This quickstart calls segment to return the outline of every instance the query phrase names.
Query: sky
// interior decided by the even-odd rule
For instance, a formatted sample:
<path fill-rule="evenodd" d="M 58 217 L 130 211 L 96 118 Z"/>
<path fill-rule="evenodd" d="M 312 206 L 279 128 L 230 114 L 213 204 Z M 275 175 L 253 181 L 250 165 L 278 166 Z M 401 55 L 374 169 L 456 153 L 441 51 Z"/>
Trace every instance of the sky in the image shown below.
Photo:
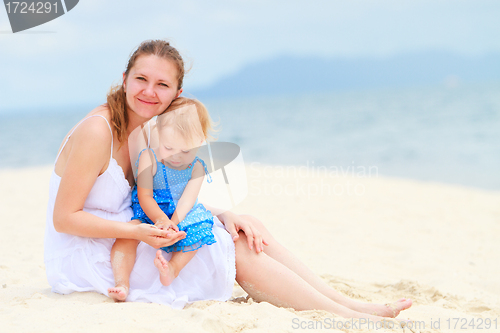
<path fill-rule="evenodd" d="M 386 57 L 399 54 L 432 50 L 442 50 L 470 56 L 500 53 L 500 1 L 496 0 L 340 0 L 287 1 L 235 0 L 226 1 L 186 0 L 181 1 L 137 0 L 80 0 L 75 8 L 59 18 L 24 32 L 12 34 L 6 11 L 0 8 L 0 111 L 23 109 L 42 109 L 70 105 L 91 105 L 104 102 L 106 92 L 113 83 L 119 83 L 129 55 L 140 42 L 147 39 L 165 38 L 171 40 L 184 56 L 191 69 L 185 81 L 186 90 L 209 86 L 221 78 L 234 73 L 248 64 L 285 55 L 331 57 Z"/>

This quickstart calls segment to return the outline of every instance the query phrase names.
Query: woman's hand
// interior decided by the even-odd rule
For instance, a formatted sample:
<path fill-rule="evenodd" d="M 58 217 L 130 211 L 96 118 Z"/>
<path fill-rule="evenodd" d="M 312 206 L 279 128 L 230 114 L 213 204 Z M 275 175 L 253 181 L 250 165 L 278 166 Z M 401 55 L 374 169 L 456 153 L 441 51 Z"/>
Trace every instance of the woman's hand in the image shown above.
<path fill-rule="evenodd" d="M 175 231 L 171 229 L 167 229 L 163 230 L 149 224 L 143 223 L 136 225 L 136 233 L 137 239 L 146 243 L 156 249 L 163 247 L 170 246 L 186 237 L 186 233 L 183 231 Z"/>
<path fill-rule="evenodd" d="M 237 215 L 229 211 L 225 211 L 227 212 L 222 213 L 217 216 L 224 225 L 226 229 L 231 235 L 234 242 L 240 237 L 238 233 L 240 230 L 244 232 L 247 239 L 248 245 L 250 250 L 252 250 L 254 243 L 256 252 L 259 253 L 263 251 L 263 245 L 269 245 L 263 238 L 261 233 L 258 229 L 252 222 L 249 216 L 245 216 Z"/>

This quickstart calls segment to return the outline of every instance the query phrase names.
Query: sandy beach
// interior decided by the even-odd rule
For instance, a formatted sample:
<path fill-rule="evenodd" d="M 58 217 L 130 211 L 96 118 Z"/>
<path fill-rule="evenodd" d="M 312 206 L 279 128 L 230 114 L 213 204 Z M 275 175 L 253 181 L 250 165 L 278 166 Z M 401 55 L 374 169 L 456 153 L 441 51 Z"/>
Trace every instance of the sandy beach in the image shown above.
<path fill-rule="evenodd" d="M 249 195 L 234 211 L 240 213 L 249 213 L 261 219 L 280 242 L 288 248 L 331 286 L 355 299 L 371 302 L 387 303 L 405 297 L 413 299 L 414 306 L 399 316 L 415 320 L 414 332 L 500 332 L 500 203 L 500 193 L 458 186 L 376 176 L 336 175 L 326 172 L 300 172 L 296 169 L 275 166 L 249 165 L 247 169 Z M 134 303 L 115 303 L 106 296 L 91 292 L 62 295 L 52 293 L 46 279 L 43 261 L 43 241 L 49 177 L 52 166 L 0 171 L 1 194 L 0 209 L 4 220 L 0 232 L 0 332 L 281 332 L 320 331 L 337 332 L 404 331 L 400 328 L 375 330 L 366 326 L 348 329 L 338 326 L 346 320 L 323 311 L 296 311 L 243 299 L 247 294 L 235 283 L 232 300 L 224 303 L 211 301 L 197 302 L 180 311 L 156 304 Z"/>

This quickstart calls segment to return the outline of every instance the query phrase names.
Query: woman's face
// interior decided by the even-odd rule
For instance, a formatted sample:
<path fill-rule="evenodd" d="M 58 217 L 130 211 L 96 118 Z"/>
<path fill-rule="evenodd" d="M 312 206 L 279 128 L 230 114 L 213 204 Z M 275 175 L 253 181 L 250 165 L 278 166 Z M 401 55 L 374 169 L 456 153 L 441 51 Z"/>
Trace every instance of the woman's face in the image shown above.
<path fill-rule="evenodd" d="M 160 114 L 169 106 L 173 99 L 177 98 L 181 94 L 182 90 L 177 90 L 177 81 L 178 71 L 173 62 L 169 60 L 152 55 L 144 55 L 137 58 L 127 77 L 124 76 L 124 82 L 123 84 L 126 95 L 126 100 L 130 117 L 137 116 L 139 121 L 144 122 Z"/>

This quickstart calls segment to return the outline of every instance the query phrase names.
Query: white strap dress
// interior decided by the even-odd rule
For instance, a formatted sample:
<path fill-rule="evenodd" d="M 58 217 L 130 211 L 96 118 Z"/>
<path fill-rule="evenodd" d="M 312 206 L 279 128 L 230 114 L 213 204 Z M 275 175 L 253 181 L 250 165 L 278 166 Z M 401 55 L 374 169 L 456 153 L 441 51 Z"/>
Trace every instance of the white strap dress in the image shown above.
<path fill-rule="evenodd" d="M 130 278 L 130 291 L 126 301 L 149 302 L 169 305 L 173 308 L 182 308 L 188 303 L 201 300 L 228 300 L 231 296 L 235 279 L 235 251 L 233 241 L 219 220 L 214 216 L 213 233 L 217 243 L 200 248 L 193 259 L 186 265 L 170 286 L 163 286 L 159 279 L 159 274 L 153 262 L 157 250 L 142 242 L 138 245 L 136 262 Z M 115 239 L 82 237 L 56 232 L 53 225 L 53 210 L 61 178 L 53 170 L 49 187 L 49 199 L 47 212 L 44 247 L 44 259 L 48 281 L 54 293 L 67 294 L 77 291 L 94 291 L 107 295 L 107 289 L 115 285 L 110 260 L 110 251 Z M 116 160 L 111 156 L 108 168 L 96 180 L 85 202 L 83 210 L 105 219 L 124 222 L 129 222 L 133 214 L 131 206 L 131 188 Z M 92 117 L 102 117 L 107 123 L 112 136 L 111 128 L 105 117 L 97 115 L 84 118 L 68 136 L 56 158 L 56 162 L 74 130 L 84 121 Z M 170 259 L 171 254 L 163 253 L 166 259 Z M 111 143 L 111 154 L 113 151 L 113 142 Z"/>

